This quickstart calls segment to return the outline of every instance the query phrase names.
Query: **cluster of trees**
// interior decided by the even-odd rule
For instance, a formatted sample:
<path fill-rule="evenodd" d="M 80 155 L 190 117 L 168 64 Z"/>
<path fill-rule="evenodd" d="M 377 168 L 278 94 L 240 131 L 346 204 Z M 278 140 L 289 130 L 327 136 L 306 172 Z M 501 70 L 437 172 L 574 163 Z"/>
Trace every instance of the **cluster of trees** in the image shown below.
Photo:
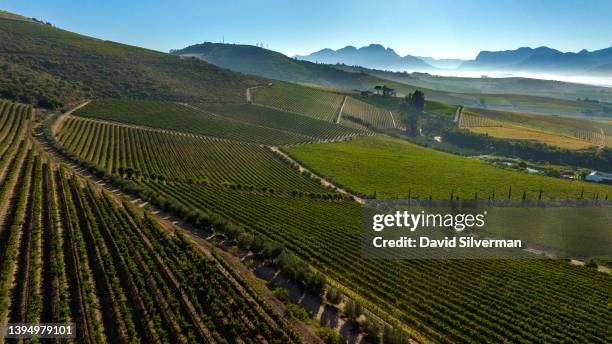
<path fill-rule="evenodd" d="M 598 170 L 607 171 L 612 170 L 612 149 L 608 148 L 600 149 L 596 151 L 577 151 L 549 146 L 541 143 L 529 141 L 513 141 L 493 138 L 486 135 L 474 133 L 464 130 L 458 130 L 455 128 L 448 128 L 443 131 L 444 138 L 447 143 L 470 149 L 486 154 L 491 154 L 503 156 L 517 157 L 525 160 L 539 162 L 548 162 L 552 164 L 576 166 Z"/>
<path fill-rule="evenodd" d="M 374 88 L 377 94 L 385 96 L 394 96 L 396 95 L 396 91 L 392 88 L 390 88 L 385 85 L 376 85 Z"/>
<path fill-rule="evenodd" d="M 400 106 L 400 111 L 399 113 L 400 121 L 405 128 L 406 133 L 411 136 L 417 136 L 420 132 L 420 127 L 422 120 L 425 103 L 425 93 L 419 90 L 415 90 L 414 92 L 406 96 Z"/>

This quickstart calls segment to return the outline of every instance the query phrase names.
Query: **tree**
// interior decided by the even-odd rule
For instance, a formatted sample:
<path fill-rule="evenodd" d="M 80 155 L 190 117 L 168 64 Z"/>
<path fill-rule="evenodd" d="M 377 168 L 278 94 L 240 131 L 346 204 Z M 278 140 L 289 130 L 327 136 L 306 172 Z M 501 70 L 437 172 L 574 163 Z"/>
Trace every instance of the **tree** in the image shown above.
<path fill-rule="evenodd" d="M 383 84 L 382 89 L 383 96 L 395 96 L 396 93 L 394 89 L 390 88 Z"/>
<path fill-rule="evenodd" d="M 339 344 L 344 343 L 344 342 L 339 334 L 333 329 L 329 327 L 320 327 L 316 332 L 317 334 L 322 340 L 325 344 Z"/>
<path fill-rule="evenodd" d="M 419 90 L 414 90 L 416 91 L 412 93 L 407 96 L 407 101 L 410 107 L 415 110 L 418 111 L 422 111 L 424 110 L 425 102 L 425 96 L 423 92 Z"/>
<path fill-rule="evenodd" d="M 410 135 L 417 135 L 419 132 L 418 128 L 419 124 L 419 120 L 422 116 L 424 108 L 425 102 L 425 97 L 423 92 L 419 90 L 415 90 L 415 92 L 406 96 L 403 101 L 400 105 L 400 120 L 404 126 L 406 131 Z"/>
<path fill-rule="evenodd" d="M 377 94 L 381 94 L 380 93 L 383 88 L 383 86 L 377 85 L 373 88 L 375 89 Z"/>
<path fill-rule="evenodd" d="M 345 306 L 344 309 L 344 313 L 347 318 L 353 321 L 363 314 L 363 309 L 361 305 L 357 302 L 353 300 L 349 300 Z"/>
<path fill-rule="evenodd" d="M 339 304 L 341 302 L 342 298 L 342 293 L 336 288 L 329 286 L 327 289 L 326 298 L 329 302 L 335 305 Z"/>

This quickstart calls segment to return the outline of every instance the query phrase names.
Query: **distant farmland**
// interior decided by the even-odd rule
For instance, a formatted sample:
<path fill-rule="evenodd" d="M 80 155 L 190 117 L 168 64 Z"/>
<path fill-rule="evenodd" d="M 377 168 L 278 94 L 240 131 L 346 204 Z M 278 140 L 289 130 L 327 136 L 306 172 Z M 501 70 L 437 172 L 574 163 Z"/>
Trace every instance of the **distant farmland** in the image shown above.
<path fill-rule="evenodd" d="M 520 140 L 530 140 L 544 143 L 553 146 L 570 149 L 587 149 L 596 145 L 592 140 L 585 140 L 572 136 L 565 135 L 561 133 L 542 130 L 528 124 L 517 124 L 517 122 L 501 119 L 495 119 L 468 110 L 464 110 L 461 116 L 459 126 L 477 133 L 486 134 L 493 137 L 505 139 Z"/>

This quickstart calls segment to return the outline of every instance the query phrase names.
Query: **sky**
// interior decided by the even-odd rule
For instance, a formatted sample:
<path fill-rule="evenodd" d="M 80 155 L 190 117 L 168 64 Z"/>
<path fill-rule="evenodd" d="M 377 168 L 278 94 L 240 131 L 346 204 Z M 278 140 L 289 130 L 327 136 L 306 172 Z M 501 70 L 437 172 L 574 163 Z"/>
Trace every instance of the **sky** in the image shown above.
<path fill-rule="evenodd" d="M 402 55 L 431 56 L 435 58 L 452 58 L 473 59 L 481 50 L 506 50 L 526 46 L 536 47 L 544 45 L 564 51 L 594 50 L 612 46 L 612 1 L 606 0 L 423 0 L 351 1 L 321 0 L 176 0 L 172 1 L 142 0 L 0 0 L 0 9 L 48 21 L 61 28 L 87 35 L 162 51 L 167 51 L 206 41 L 248 44 L 264 43 L 264 47 L 292 56 L 306 54 L 325 48 L 337 49 L 349 45 L 359 47 L 374 43 L 390 47 Z"/>

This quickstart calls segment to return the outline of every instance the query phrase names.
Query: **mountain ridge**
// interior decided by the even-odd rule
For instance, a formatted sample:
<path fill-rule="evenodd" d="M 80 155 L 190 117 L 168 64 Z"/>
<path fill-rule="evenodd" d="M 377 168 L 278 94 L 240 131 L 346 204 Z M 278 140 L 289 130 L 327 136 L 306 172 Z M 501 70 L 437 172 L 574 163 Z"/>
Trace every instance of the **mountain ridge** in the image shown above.
<path fill-rule="evenodd" d="M 513 49 L 495 51 L 483 50 L 472 60 L 466 60 L 450 58 L 440 59 L 435 59 L 431 57 L 407 55 L 401 56 L 393 49 L 379 44 L 373 43 L 360 48 L 350 45 L 336 50 L 325 48 L 307 55 L 295 55 L 294 58 L 301 60 L 325 64 L 343 64 L 351 66 L 359 66 L 372 69 L 386 70 L 426 72 L 434 72 L 441 69 L 452 70 L 523 72 L 534 72 L 572 74 L 594 74 L 598 67 L 612 63 L 612 47 L 594 50 L 583 49 L 577 52 L 565 52 L 545 46 L 533 47 L 525 46 Z"/>
<path fill-rule="evenodd" d="M 544 46 L 535 48 L 527 47 L 522 47 L 513 50 L 495 51 L 481 51 L 474 60 L 466 61 L 459 66 L 459 69 L 468 70 L 489 70 L 518 71 L 550 72 L 565 73 L 582 73 L 606 64 L 612 63 L 612 47 L 590 51 L 583 49 L 578 52 L 564 52 Z"/>
<path fill-rule="evenodd" d="M 308 55 L 299 55 L 293 56 L 297 59 L 316 63 L 335 64 L 357 65 L 369 68 L 384 69 L 402 69 L 425 70 L 432 70 L 436 68 L 426 62 L 421 58 L 410 55 L 401 56 L 390 47 L 386 48 L 380 44 L 371 43 L 370 45 L 358 48 L 351 45 L 346 46 L 336 50 L 325 48 Z"/>

